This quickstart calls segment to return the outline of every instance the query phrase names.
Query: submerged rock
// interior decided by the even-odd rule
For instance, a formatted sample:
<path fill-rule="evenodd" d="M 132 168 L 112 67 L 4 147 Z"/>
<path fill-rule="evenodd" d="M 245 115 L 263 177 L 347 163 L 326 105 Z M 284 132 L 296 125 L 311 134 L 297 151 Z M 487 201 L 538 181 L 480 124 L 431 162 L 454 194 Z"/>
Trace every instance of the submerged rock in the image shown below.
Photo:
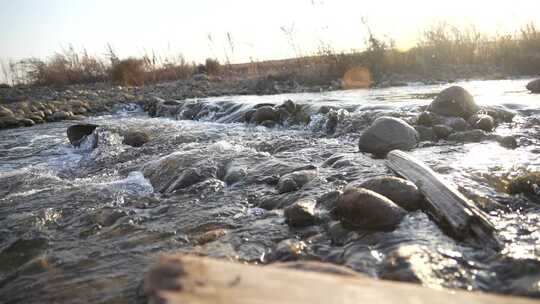
<path fill-rule="evenodd" d="M 458 287 L 462 284 L 466 286 L 469 282 L 469 278 L 456 261 L 450 257 L 443 255 L 424 246 L 416 245 L 401 245 L 387 254 L 381 263 L 380 278 L 405 282 L 412 282 L 438 286 L 441 284 L 440 279 L 442 273 L 449 274 L 452 280 L 443 284 L 443 286 Z"/>
<path fill-rule="evenodd" d="M 441 119 L 439 116 L 434 113 L 427 111 L 423 111 L 417 118 L 417 124 L 422 126 L 431 127 L 439 123 L 440 123 Z"/>
<path fill-rule="evenodd" d="M 70 142 L 73 146 L 78 147 L 86 137 L 94 132 L 94 131 L 98 126 L 99 125 L 91 124 L 76 124 L 78 125 L 73 125 L 67 128 L 67 136 Z"/>
<path fill-rule="evenodd" d="M 502 146 L 506 148 L 513 149 L 517 148 L 518 146 L 517 139 L 510 135 L 508 136 L 498 136 L 496 140 Z"/>
<path fill-rule="evenodd" d="M 294 239 L 285 239 L 274 246 L 271 251 L 267 254 L 265 258 L 266 258 L 268 262 L 281 261 L 291 261 L 296 260 L 306 254 L 307 246 L 305 242 Z"/>
<path fill-rule="evenodd" d="M 4 248 L 0 252 L 0 260 L 2 261 L 0 264 L 0 273 L 5 273 L 10 272 L 15 270 L 19 267 L 31 260 L 40 254 L 45 251 L 48 246 L 48 242 L 46 238 L 37 237 L 39 238 L 25 239 L 18 239 L 14 242 Z"/>
<path fill-rule="evenodd" d="M 317 177 L 319 171 L 315 170 L 300 170 L 302 171 L 297 171 L 287 174 L 283 175 L 279 180 L 277 187 L 279 193 L 285 193 L 295 191 L 299 189 L 312 180 Z"/>
<path fill-rule="evenodd" d="M 468 124 L 466 120 L 460 117 L 445 117 L 442 121 L 443 124 L 448 126 L 452 128 L 455 131 L 466 131 L 468 128 Z"/>
<path fill-rule="evenodd" d="M 453 130 L 450 126 L 439 124 L 434 126 L 433 125 L 433 130 L 436 135 L 439 139 L 446 139 L 453 131 Z"/>
<path fill-rule="evenodd" d="M 533 93 L 540 93 L 540 79 L 535 79 L 537 80 L 530 81 L 526 86 L 527 89 Z"/>
<path fill-rule="evenodd" d="M 384 229 L 390 229 L 397 226 L 406 213 L 406 211 L 384 196 L 373 191 L 356 187 L 347 187 L 344 192 L 339 198 L 337 206 L 337 212 L 343 224 L 354 228 L 375 230 Z"/>
<path fill-rule="evenodd" d="M 486 114 L 492 117 L 497 123 L 504 122 L 509 123 L 507 122 L 512 122 L 514 117 L 516 114 L 516 112 L 509 109 L 503 106 L 499 105 L 491 105 L 489 106 L 485 106 L 481 107 L 481 110 L 477 113 L 482 114 Z"/>
<path fill-rule="evenodd" d="M 452 86 L 440 92 L 433 102 L 429 105 L 428 110 L 443 116 L 449 116 L 460 117 L 467 119 L 479 110 L 479 108 L 475 102 L 473 96 L 463 88 L 458 86 Z"/>
<path fill-rule="evenodd" d="M 150 136 L 147 132 L 136 130 L 130 130 L 124 135 L 123 144 L 125 144 L 134 147 L 140 147 L 146 143 L 150 140 Z"/>
<path fill-rule="evenodd" d="M 374 121 L 372 125 L 364 131 L 360 137 L 358 144 L 360 151 L 372 153 L 377 156 L 385 156 L 390 151 L 396 149 L 409 150 L 416 146 L 420 136 L 414 128 L 401 119 L 390 117 L 380 117 Z"/>
<path fill-rule="evenodd" d="M 529 172 L 511 180 L 508 185 L 507 188 L 508 193 L 512 194 L 516 194 L 520 193 L 540 195 L 540 172 Z"/>
<path fill-rule="evenodd" d="M 188 153 L 176 152 L 156 160 L 149 162 L 142 167 L 142 171 L 145 177 L 148 178 L 153 187 L 158 191 L 164 193 L 171 193 L 179 190 L 184 189 L 207 180 L 214 179 L 217 177 L 218 165 L 215 161 L 201 156 L 202 151 L 191 151 Z"/>
<path fill-rule="evenodd" d="M 414 127 L 415 129 L 419 134 L 419 141 L 436 141 L 438 138 L 433 130 L 433 128 L 428 127 L 419 125 Z"/>
<path fill-rule="evenodd" d="M 280 116 L 279 112 L 274 109 L 273 107 L 269 106 L 263 106 L 256 109 L 251 118 L 252 121 L 258 124 L 262 124 L 262 123 L 267 121 L 274 122 L 278 122 L 280 117 Z"/>
<path fill-rule="evenodd" d="M 314 224 L 316 219 L 315 214 L 315 207 L 317 203 L 316 200 L 309 198 L 302 198 L 284 209 L 284 214 L 287 222 L 290 226 L 297 227 L 308 226 Z"/>
<path fill-rule="evenodd" d="M 468 122 L 471 127 L 475 129 L 480 129 L 484 131 L 489 132 L 493 131 L 495 124 L 493 117 L 490 116 L 485 114 L 474 114 L 469 118 Z"/>
<path fill-rule="evenodd" d="M 359 187 L 374 191 L 386 197 L 399 206 L 409 211 L 414 211 L 420 209 L 423 198 L 419 190 L 415 184 L 407 180 L 391 176 L 382 176 L 384 177 L 379 177 L 365 181 L 359 185 Z"/>
<path fill-rule="evenodd" d="M 481 142 L 481 141 L 489 138 L 488 133 L 487 135 L 484 131 L 477 129 L 473 130 L 454 133 L 448 137 L 448 140 L 452 141 L 463 142 Z"/>

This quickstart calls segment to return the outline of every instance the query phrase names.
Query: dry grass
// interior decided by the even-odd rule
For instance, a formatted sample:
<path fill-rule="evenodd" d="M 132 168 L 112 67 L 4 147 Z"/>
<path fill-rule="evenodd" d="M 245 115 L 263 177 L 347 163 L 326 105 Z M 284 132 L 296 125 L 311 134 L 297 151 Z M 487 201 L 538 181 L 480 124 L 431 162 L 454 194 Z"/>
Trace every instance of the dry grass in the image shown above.
<path fill-rule="evenodd" d="M 87 54 L 85 50 L 77 52 L 72 47 L 45 60 L 41 60 L 33 58 L 15 62 L 0 61 L 0 68 L 4 79 L 11 85 L 25 84 L 47 86 L 61 86 L 73 84 L 100 82 L 110 82 L 123 85 L 137 85 L 191 78 L 195 73 L 248 78 L 268 78 L 280 81 L 295 81 L 304 85 L 324 85 L 342 78 L 353 70 L 369 71 L 369 78 L 377 82 L 385 75 L 402 74 L 421 75 L 425 78 L 435 77 L 447 71 L 454 71 L 459 67 L 464 67 L 479 76 L 495 69 L 507 75 L 531 75 L 538 74 L 540 70 L 540 32 L 533 23 L 527 24 L 514 34 L 491 36 L 481 33 L 473 27 L 460 28 L 446 23 L 440 23 L 424 31 L 414 48 L 404 51 L 396 49 L 392 41 L 380 39 L 369 33 L 365 50 L 361 52 L 338 53 L 328 45 L 322 44 L 317 52 L 310 56 L 299 56 L 293 59 L 221 65 L 217 59 L 207 59 L 205 63 L 198 65 L 186 61 L 183 56 L 162 57 L 146 54 L 140 58 L 131 58 L 120 60 L 109 45 L 107 60 Z M 285 36 L 297 52 L 299 47 L 291 35 Z"/>
<path fill-rule="evenodd" d="M 110 73 L 111 80 L 113 84 L 121 85 L 126 86 L 139 86 L 144 85 L 146 77 L 146 64 L 144 60 L 140 59 L 132 58 L 121 60 L 114 62 L 111 68 Z"/>

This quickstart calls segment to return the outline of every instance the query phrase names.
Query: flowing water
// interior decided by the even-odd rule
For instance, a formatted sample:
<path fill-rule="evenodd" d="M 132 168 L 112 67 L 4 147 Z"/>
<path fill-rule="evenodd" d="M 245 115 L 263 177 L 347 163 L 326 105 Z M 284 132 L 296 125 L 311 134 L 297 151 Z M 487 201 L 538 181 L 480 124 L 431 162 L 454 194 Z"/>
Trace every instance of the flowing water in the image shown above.
<path fill-rule="evenodd" d="M 348 183 L 390 173 L 382 160 L 357 151 L 359 133 L 376 117 L 386 114 L 411 120 L 446 86 L 413 85 L 395 88 L 265 96 L 238 96 L 211 98 L 201 101 L 219 108 L 232 105 L 226 114 L 212 111 L 197 121 L 154 118 L 134 107 L 120 109 L 114 114 L 90 118 L 91 122 L 102 126 L 97 149 L 71 147 L 65 135 L 69 121 L 0 131 L 0 302 L 5 303 L 106 303 L 144 302 L 142 283 L 145 272 L 158 255 L 165 252 L 193 252 L 257 263 L 291 260 L 318 260 L 344 265 L 369 276 L 422 283 L 427 286 L 457 288 L 540 297 L 540 207 L 534 197 L 506 195 L 503 189 L 509 178 L 524 170 L 537 170 L 540 166 L 540 96 L 529 94 L 525 89 L 526 80 L 502 80 L 498 81 L 474 81 L 459 83 L 471 92 L 480 105 L 504 105 L 518 113 L 513 122 L 497 126 L 496 134 L 517 136 L 519 147 L 513 150 L 504 148 L 494 141 L 464 144 L 444 142 L 422 144 L 410 153 L 425 162 L 487 211 L 506 243 L 501 253 L 460 243 L 447 236 L 421 211 L 408 213 L 396 230 L 385 232 L 347 231 L 331 220 L 307 228 L 291 228 L 285 223 L 282 208 L 300 197 L 320 197 Z M 313 109 L 309 125 L 267 127 L 228 122 L 230 118 L 258 103 L 282 103 L 286 98 Z M 146 179 L 142 172 L 169 155 L 186 162 L 183 166 L 213 168 L 217 174 L 173 193 L 167 193 Z M 319 167 L 319 176 L 298 191 L 282 194 L 276 191 L 275 180 L 284 173 L 311 166 Z M 149 131 L 152 140 L 139 149 L 123 145 L 121 133 L 128 128 Z M 324 127 L 327 117 L 317 111 L 324 105 L 341 111 L 335 133 L 328 134 Z M 341 156 L 333 165 L 322 165 L 328 157 Z M 232 181 L 225 178 L 231 171 L 241 177 Z"/>

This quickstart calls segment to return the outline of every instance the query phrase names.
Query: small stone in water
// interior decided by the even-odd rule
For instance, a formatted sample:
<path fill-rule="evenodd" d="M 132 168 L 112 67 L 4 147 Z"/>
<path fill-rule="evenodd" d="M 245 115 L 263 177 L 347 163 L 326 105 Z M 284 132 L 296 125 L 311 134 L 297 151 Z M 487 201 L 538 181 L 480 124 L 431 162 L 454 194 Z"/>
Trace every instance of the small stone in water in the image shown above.
<path fill-rule="evenodd" d="M 127 133 L 124 137 L 123 143 L 130 146 L 135 147 L 140 147 L 146 143 L 150 140 L 150 135 L 146 132 L 136 130 L 132 130 Z"/>
<path fill-rule="evenodd" d="M 308 226 L 312 224 L 316 221 L 315 212 L 316 200 L 309 198 L 304 198 L 297 201 L 284 209 L 284 214 L 287 222 L 290 226 L 297 227 Z"/>
<path fill-rule="evenodd" d="M 374 191 L 386 197 L 401 207 L 409 211 L 414 211 L 420 209 L 423 198 L 417 186 L 411 182 L 407 180 L 391 176 L 384 176 L 368 180 L 359 185 L 359 187 Z"/>
<path fill-rule="evenodd" d="M 397 226 L 405 215 L 406 211 L 387 198 L 373 191 L 355 187 L 347 187 L 338 201 L 337 212 L 341 219 L 342 223 L 353 228 L 380 230 L 385 230 Z"/>

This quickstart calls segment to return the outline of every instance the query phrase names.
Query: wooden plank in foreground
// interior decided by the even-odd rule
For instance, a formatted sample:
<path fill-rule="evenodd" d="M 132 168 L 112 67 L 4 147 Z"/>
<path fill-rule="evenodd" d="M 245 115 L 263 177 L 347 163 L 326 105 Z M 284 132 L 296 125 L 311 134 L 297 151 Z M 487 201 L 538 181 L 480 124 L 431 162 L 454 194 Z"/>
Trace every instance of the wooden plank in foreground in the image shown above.
<path fill-rule="evenodd" d="M 493 249 L 498 250 L 502 249 L 502 244 L 496 234 L 496 230 L 486 214 L 457 190 L 444 181 L 440 176 L 423 163 L 403 151 L 393 150 L 387 156 L 387 165 L 398 174 L 416 184 L 419 189 L 424 195 L 429 205 L 427 211 L 432 215 L 439 226 L 451 236 L 459 240 L 462 240 L 474 245 L 488 246 Z"/>
<path fill-rule="evenodd" d="M 145 279 L 145 290 L 151 303 L 192 304 L 213 303 L 230 304 L 265 304 L 269 303 L 290 304 L 366 303 L 434 304 L 466 303 L 477 304 L 520 304 L 539 303 L 531 299 L 484 294 L 471 292 L 430 289 L 414 284 L 385 281 L 368 278 L 294 270 L 273 266 L 257 266 L 187 255 L 177 254 L 162 257 L 157 265 L 150 270 Z"/>

